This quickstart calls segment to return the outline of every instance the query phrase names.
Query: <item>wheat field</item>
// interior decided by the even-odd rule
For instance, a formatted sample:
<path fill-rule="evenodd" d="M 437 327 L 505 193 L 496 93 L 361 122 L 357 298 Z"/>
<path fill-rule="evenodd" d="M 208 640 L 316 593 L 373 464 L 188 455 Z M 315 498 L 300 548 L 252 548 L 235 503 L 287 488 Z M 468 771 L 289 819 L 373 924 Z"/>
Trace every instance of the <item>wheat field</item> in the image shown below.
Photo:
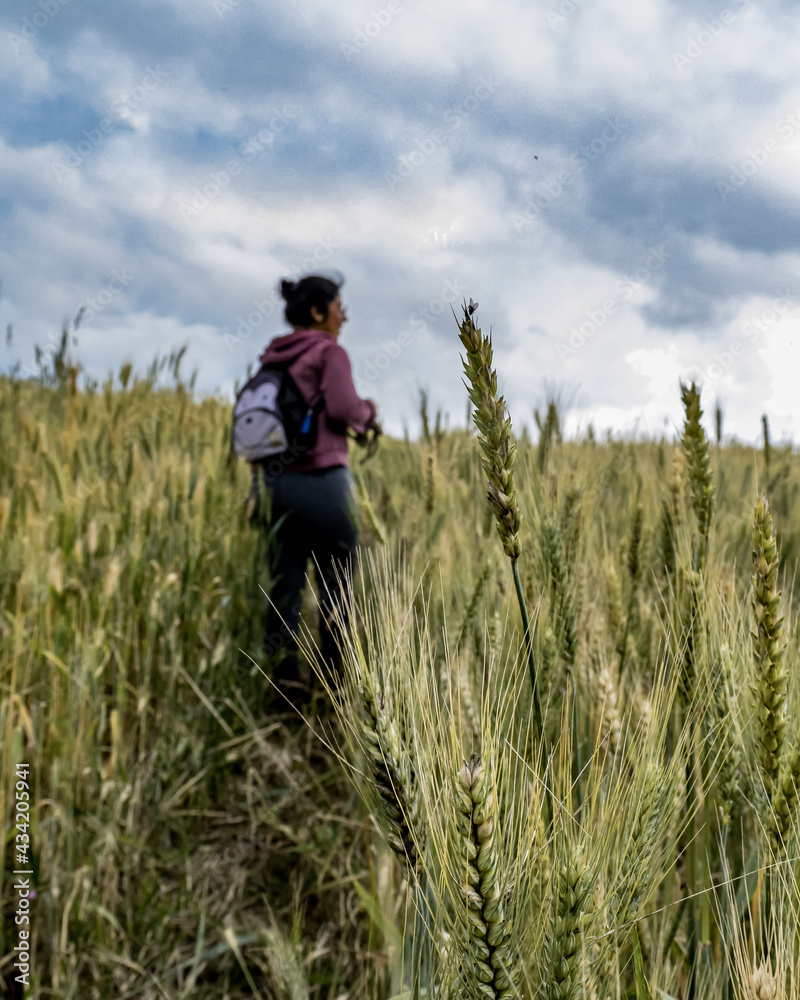
<path fill-rule="evenodd" d="M 3 912 L 0 973 L 8 997 L 237 1000 L 247 997 L 335 1000 L 573 998 L 799 998 L 800 684 L 794 581 L 800 547 L 797 455 L 770 443 L 766 420 L 761 450 L 721 440 L 723 413 L 709 441 L 696 388 L 682 386 L 685 424 L 661 440 L 563 439 L 557 402 L 536 413 L 538 441 L 519 433 L 499 392 L 490 343 L 466 309 L 458 327 L 474 427 L 447 432 L 422 397 L 420 441 L 385 438 L 370 462 L 353 453 L 363 549 L 349 604 L 341 610 L 344 676 L 334 692 L 316 672 L 313 587 L 305 595 L 303 640 L 316 693 L 305 721 L 272 688 L 261 638 L 268 604 L 270 535 L 256 522 L 248 469 L 229 456 L 230 403 L 195 398 L 174 354 L 137 376 L 128 365 L 102 385 L 83 381 L 66 339 L 38 379 L 0 378 L 0 685 Z M 15 766 L 30 767 L 31 969 L 25 993 L 15 979 Z"/>

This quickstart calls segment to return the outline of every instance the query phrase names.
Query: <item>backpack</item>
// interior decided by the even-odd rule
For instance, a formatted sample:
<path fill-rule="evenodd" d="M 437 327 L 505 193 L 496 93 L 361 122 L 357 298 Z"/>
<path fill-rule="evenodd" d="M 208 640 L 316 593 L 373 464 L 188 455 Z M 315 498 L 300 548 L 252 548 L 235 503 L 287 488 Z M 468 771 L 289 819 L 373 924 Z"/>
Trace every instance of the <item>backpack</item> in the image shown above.
<path fill-rule="evenodd" d="M 252 462 L 283 458 L 290 461 L 313 446 L 316 439 L 319 413 L 324 403 L 321 398 L 314 407 L 308 405 L 288 370 L 289 363 L 279 364 L 265 364 L 239 391 L 234 405 L 231 433 L 231 450 L 238 456 Z"/>

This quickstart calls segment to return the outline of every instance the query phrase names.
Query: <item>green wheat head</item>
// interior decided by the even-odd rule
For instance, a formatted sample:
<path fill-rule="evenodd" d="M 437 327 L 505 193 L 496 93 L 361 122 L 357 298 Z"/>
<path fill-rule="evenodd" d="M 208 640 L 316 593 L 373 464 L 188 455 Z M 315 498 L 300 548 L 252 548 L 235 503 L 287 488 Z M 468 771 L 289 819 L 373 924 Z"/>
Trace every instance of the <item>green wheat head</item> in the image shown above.
<path fill-rule="evenodd" d="M 787 673 L 784 663 L 784 653 L 781 632 L 783 621 L 779 614 L 780 596 L 777 586 L 779 561 L 772 517 L 766 496 L 762 494 L 755 508 L 752 549 L 754 570 L 752 577 L 752 605 L 755 622 L 752 638 L 755 669 L 755 680 L 752 688 L 756 704 L 756 736 L 762 777 L 767 795 L 771 797 L 775 789 L 784 738 Z"/>
<path fill-rule="evenodd" d="M 700 539 L 700 546 L 697 552 L 695 568 L 700 570 L 704 566 L 707 554 L 714 503 L 714 497 L 708 440 L 701 424 L 702 410 L 700 406 L 700 393 L 693 382 L 689 387 L 681 385 L 681 393 L 685 411 L 685 419 L 682 440 L 687 465 L 692 506 L 696 517 Z"/>
<path fill-rule="evenodd" d="M 483 465 L 487 478 L 487 496 L 495 515 L 498 530 L 506 555 L 515 561 L 520 557 L 521 549 L 518 535 L 521 521 L 521 514 L 515 484 L 514 470 L 516 455 L 516 446 L 511 436 L 511 422 L 506 413 L 504 397 L 498 395 L 497 376 L 493 366 L 492 338 L 481 335 L 465 305 L 459 335 L 466 352 L 463 364 L 467 379 L 466 386 L 474 408 L 473 416 L 483 453 Z"/>
<path fill-rule="evenodd" d="M 504 888 L 501 883 L 496 840 L 499 835 L 497 813 L 490 772 L 481 759 L 474 754 L 462 765 L 455 784 L 456 821 L 461 852 L 461 869 L 464 874 L 462 889 L 465 907 L 462 913 L 461 939 L 464 950 L 462 982 L 465 995 L 488 1000 L 513 1000 L 518 994 L 520 974 L 517 957 L 513 949 L 510 927 L 504 912 Z"/>

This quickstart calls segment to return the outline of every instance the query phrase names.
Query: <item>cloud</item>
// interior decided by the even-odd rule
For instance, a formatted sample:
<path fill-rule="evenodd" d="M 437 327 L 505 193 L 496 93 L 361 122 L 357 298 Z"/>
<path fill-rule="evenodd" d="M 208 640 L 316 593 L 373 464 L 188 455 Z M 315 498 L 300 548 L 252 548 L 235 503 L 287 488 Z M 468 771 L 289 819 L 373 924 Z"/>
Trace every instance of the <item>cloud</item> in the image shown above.
<path fill-rule="evenodd" d="M 276 281 L 305 267 L 335 267 L 344 273 L 351 320 L 344 336 L 358 379 L 378 402 L 391 431 L 416 426 L 416 388 L 427 384 L 432 403 L 463 422 L 465 402 L 453 308 L 464 295 L 480 301 L 480 320 L 493 334 L 501 379 L 518 426 L 528 422 L 545 380 L 581 386 L 570 425 L 659 430 L 679 417 L 678 375 L 693 365 L 706 372 L 751 318 L 761 318 L 777 296 L 792 295 L 798 257 L 800 114 L 795 45 L 800 12 L 788 6 L 767 16 L 755 4 L 731 0 L 693 5 L 654 0 L 555 0 L 535 9 L 516 0 L 416 6 L 405 0 L 305 0 L 281 7 L 262 0 L 170 0 L 112 7 L 98 0 L 8 0 L 0 20 L 0 80 L 11 98 L 0 112 L 0 322 L 13 322 L 17 332 L 5 362 L 30 361 L 34 342 L 44 343 L 83 304 L 112 296 L 79 333 L 85 367 L 101 376 L 127 359 L 144 371 L 153 351 L 188 343 L 186 368 L 198 367 L 198 390 L 230 392 L 269 338 L 284 331 Z M 703 391 L 726 396 L 726 428 L 755 440 L 761 409 L 771 407 L 774 433 L 794 433 L 789 386 L 796 367 L 793 312 L 763 331 L 763 338 Z M 662 245 L 667 255 L 656 267 L 647 260 Z"/>

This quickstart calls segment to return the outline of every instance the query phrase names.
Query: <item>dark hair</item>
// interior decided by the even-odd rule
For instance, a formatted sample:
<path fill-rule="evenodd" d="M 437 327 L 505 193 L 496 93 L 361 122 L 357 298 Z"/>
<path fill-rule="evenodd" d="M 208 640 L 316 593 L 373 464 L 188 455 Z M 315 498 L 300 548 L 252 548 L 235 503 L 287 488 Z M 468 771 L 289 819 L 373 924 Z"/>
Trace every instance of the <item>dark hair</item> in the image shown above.
<path fill-rule="evenodd" d="M 307 327 L 315 322 L 311 314 L 311 309 L 316 308 L 322 313 L 323 319 L 327 317 L 328 308 L 338 294 L 342 283 L 319 275 L 307 275 L 297 281 L 282 279 L 280 286 L 281 295 L 286 302 L 284 315 L 288 323 L 295 327 Z"/>

